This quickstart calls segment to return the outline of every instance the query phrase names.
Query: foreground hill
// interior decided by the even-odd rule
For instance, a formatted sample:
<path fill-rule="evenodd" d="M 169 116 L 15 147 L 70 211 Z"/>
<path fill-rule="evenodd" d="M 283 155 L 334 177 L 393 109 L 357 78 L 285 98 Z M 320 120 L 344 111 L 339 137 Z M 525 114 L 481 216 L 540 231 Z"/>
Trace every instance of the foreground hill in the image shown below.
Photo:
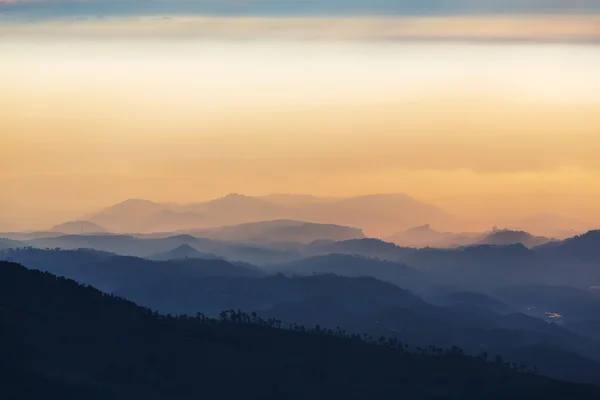
<path fill-rule="evenodd" d="M 311 326 L 318 325 L 333 329 L 339 326 L 360 333 L 370 333 L 376 336 L 393 336 L 413 346 L 460 346 L 471 355 L 478 355 L 485 351 L 495 354 L 517 354 L 516 349 L 536 345 L 549 345 L 573 356 L 579 355 L 591 358 L 566 370 L 560 367 L 561 354 L 555 360 L 550 353 L 534 363 L 541 373 L 567 380 L 593 382 L 600 380 L 600 344 L 588 338 L 578 336 L 553 324 L 509 310 L 498 310 L 492 298 L 482 302 L 483 295 L 476 294 L 444 302 L 446 306 L 434 306 L 412 293 L 393 284 L 377 280 L 373 276 L 393 280 L 404 287 L 417 287 L 426 277 L 400 264 L 343 255 L 318 257 L 284 267 L 298 270 L 306 276 L 286 277 L 282 275 L 267 276 L 251 265 L 220 260 L 185 259 L 160 262 L 88 250 L 65 251 L 52 250 L 23 249 L 2 253 L 3 258 L 23 263 L 27 267 L 47 271 L 88 284 L 163 313 L 195 315 L 198 311 L 215 318 L 224 309 L 240 309 L 254 311 L 265 317 Z M 329 274 L 313 276 L 312 272 L 324 273 L 335 272 L 343 276 Z M 519 362 L 522 358 L 516 357 L 507 361 Z"/>
<path fill-rule="evenodd" d="M 318 330 L 307 334 L 304 328 L 289 330 L 275 328 L 279 321 L 264 321 L 239 313 L 224 314 L 221 321 L 207 319 L 202 316 L 173 318 L 159 315 L 125 300 L 106 295 L 91 287 L 82 287 L 75 282 L 25 268 L 13 263 L 0 262 L 0 312 L 2 372 L 6 382 L 0 387 L 3 398 L 36 399 L 40 398 L 147 399 L 194 399 L 198 398 L 231 399 L 329 399 L 333 398 L 356 399 L 402 398 L 419 400 L 438 399 L 597 399 L 600 395 L 599 387 L 565 383 L 509 369 L 500 362 L 487 363 L 482 359 L 462 356 L 459 349 L 445 353 L 435 351 L 437 355 L 411 354 L 398 349 L 396 342 L 382 340 L 380 345 L 366 343 L 357 336 L 332 336 Z"/>

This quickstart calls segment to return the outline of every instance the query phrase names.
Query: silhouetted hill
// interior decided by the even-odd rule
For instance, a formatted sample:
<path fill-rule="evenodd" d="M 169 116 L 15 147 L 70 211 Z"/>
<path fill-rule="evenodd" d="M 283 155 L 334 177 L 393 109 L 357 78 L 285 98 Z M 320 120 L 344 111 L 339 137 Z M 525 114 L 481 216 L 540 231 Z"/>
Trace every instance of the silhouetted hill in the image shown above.
<path fill-rule="evenodd" d="M 327 254 L 329 255 L 317 256 L 292 262 L 287 264 L 272 266 L 268 270 L 282 273 L 288 275 L 336 274 L 336 275 L 352 277 L 373 277 L 383 281 L 390 282 L 404 288 L 414 288 L 415 286 L 424 285 L 427 279 L 424 275 L 400 263 L 365 257 L 341 254 Z"/>
<path fill-rule="evenodd" d="M 516 244 L 522 244 L 529 248 L 545 244 L 551 241 L 550 239 L 538 236 L 534 236 L 527 232 L 521 231 L 516 231 L 500 229 L 496 229 L 479 240 L 478 244 L 483 244 L 501 246 Z"/>
<path fill-rule="evenodd" d="M 546 370 L 553 370 L 553 377 L 564 380 L 584 382 L 590 382 L 600 386 L 600 363 L 581 356 L 547 344 L 538 344 L 507 350 L 504 352 L 504 357 L 516 363 L 526 365 L 532 365 L 532 363 L 543 364 Z"/>
<path fill-rule="evenodd" d="M 501 288 L 494 291 L 494 296 L 502 300 L 518 310 L 544 318 L 548 315 L 553 314 L 558 314 L 562 317 L 556 322 L 566 322 L 579 321 L 597 318 L 600 314 L 600 298 L 585 291 L 570 287 L 562 286 L 521 285 Z"/>
<path fill-rule="evenodd" d="M 397 233 L 387 238 L 387 241 L 394 243 L 401 246 L 420 248 L 426 247 L 449 248 L 469 245 L 474 243 L 480 234 L 474 234 L 446 232 L 436 231 L 429 224 L 411 228 L 402 232 Z"/>
<path fill-rule="evenodd" d="M 24 245 L 20 242 L 8 239 L 0 238 L 0 250 L 14 248 L 22 247 Z"/>
<path fill-rule="evenodd" d="M 475 292 L 464 292 L 453 292 L 438 296 L 433 299 L 436 304 L 448 306 L 455 305 L 463 305 L 483 307 L 500 314 L 508 314 L 516 311 L 511 306 L 493 297 L 483 293 Z"/>
<path fill-rule="evenodd" d="M 304 243 L 309 243 L 318 240 L 328 240 L 339 241 L 364 238 L 364 235 L 360 229 L 329 224 L 319 224 L 288 220 L 277 220 L 273 221 L 266 221 L 214 228 L 202 230 L 191 231 L 185 232 L 203 237 L 219 240 L 253 243 L 271 243 L 275 242 Z"/>
<path fill-rule="evenodd" d="M 332 254 L 342 254 L 359 255 L 363 256 L 383 259 L 391 261 L 402 261 L 417 251 L 410 248 L 403 248 L 391 243 L 376 239 L 359 239 L 357 240 L 350 240 L 337 242 L 325 241 L 317 241 L 310 244 L 305 250 L 305 254 L 315 255 Z"/>
<path fill-rule="evenodd" d="M 55 226 L 51 228 L 51 232 L 57 232 L 65 234 L 91 234 L 106 233 L 105 229 L 99 225 L 88 221 L 70 221 Z"/>
<path fill-rule="evenodd" d="M 26 232 L 6 232 L 0 233 L 0 238 L 5 238 L 18 241 L 22 241 L 34 239 L 47 238 L 62 236 L 65 234 L 60 232 L 38 231 L 28 231 Z"/>
<path fill-rule="evenodd" d="M 174 288 L 186 281 L 205 277 L 216 276 L 231 277 L 235 276 L 246 277 L 259 277 L 263 275 L 259 271 L 232 264 L 222 260 L 194 259 L 163 261 L 153 261 L 136 257 L 120 256 L 110 253 L 87 249 L 71 250 L 42 250 L 30 249 L 6 250 L 0 253 L 0 259 L 12 261 L 23 264 L 29 268 L 37 269 L 73 279 L 79 282 L 92 285 L 108 292 L 135 290 L 141 287 L 149 296 L 156 285 L 164 285 Z"/>
<path fill-rule="evenodd" d="M 34 239 L 17 242 L 5 242 L 5 246 L 31 246 L 39 248 L 59 248 L 68 249 L 89 248 L 118 254 L 149 258 L 183 245 L 189 245 L 198 251 L 231 261 L 240 261 L 259 266 L 282 264 L 314 256 L 333 254 L 358 255 L 407 264 L 411 268 L 422 271 L 444 285 L 472 291 L 484 291 L 492 287 L 523 284 L 566 285 L 586 288 L 600 284 L 600 276 L 597 269 L 595 240 L 592 231 L 590 235 L 568 241 L 544 245 L 529 249 L 520 244 L 504 246 L 483 245 L 452 249 L 421 249 L 405 248 L 376 239 L 358 239 L 339 242 L 320 240 L 307 244 L 295 243 L 243 243 L 217 240 L 186 235 L 167 236 L 159 235 L 148 235 L 141 237 L 122 235 L 69 235 Z M 570 248 L 580 240 L 590 241 L 582 250 Z"/>
<path fill-rule="evenodd" d="M 593 230 L 581 235 L 572 237 L 559 242 L 549 243 L 545 245 L 537 247 L 535 250 L 546 256 L 553 257 L 567 258 L 589 262 L 600 262 L 600 230 Z"/>
<path fill-rule="evenodd" d="M 161 261 L 173 260 L 184 259 L 219 259 L 220 257 L 210 253 L 201 252 L 197 250 L 188 244 L 183 244 L 175 248 L 166 252 L 159 253 L 150 257 L 151 259 Z"/>
<path fill-rule="evenodd" d="M 189 235 L 179 235 L 155 238 L 140 238 L 127 235 L 68 235 L 50 238 L 35 239 L 23 242 L 27 245 L 40 248 L 56 248 L 69 249 L 90 248 L 125 255 L 141 257 L 151 257 L 159 253 L 170 251 L 174 248 L 183 245 L 189 245 L 201 252 L 208 253 L 230 260 L 239 260 L 255 264 L 283 262 L 299 258 L 297 252 L 293 250 L 283 250 L 268 248 L 264 246 L 226 242 L 203 238 L 199 238 Z"/>
<path fill-rule="evenodd" d="M 584 356 L 598 360 L 599 354 L 598 343 L 578 336 L 555 325 L 549 324 L 539 319 L 520 314 L 512 314 L 500 315 L 483 306 L 464 302 L 446 307 L 435 307 L 422 302 L 396 300 L 390 301 L 379 301 L 370 307 L 370 300 L 378 295 L 362 291 L 360 297 L 367 305 L 356 311 L 352 302 L 347 303 L 339 300 L 338 296 L 313 295 L 307 298 L 277 302 L 271 309 L 258 312 L 263 316 L 289 322 L 294 321 L 306 325 L 319 324 L 327 328 L 343 327 L 350 332 L 357 332 L 375 337 L 384 336 L 392 336 L 411 345 L 410 348 L 425 347 L 431 344 L 443 347 L 458 345 L 470 354 L 515 354 L 515 349 L 535 345 L 547 344 L 568 354 L 573 361 Z M 537 366 L 542 373 L 554 376 L 565 376 L 565 369 L 557 366 L 557 360 L 547 355 L 527 364 Z M 600 375 L 593 375 L 593 369 L 581 375 L 571 373 L 568 379 L 579 381 L 596 381 Z M 581 370 L 590 364 L 599 363 L 587 357 L 584 361 L 574 366 L 573 370 Z M 507 357 L 506 361 L 517 362 L 517 358 Z"/>
<path fill-rule="evenodd" d="M 595 315 L 594 319 L 576 322 L 566 322 L 564 326 L 568 329 L 574 332 L 594 339 L 600 341 L 600 317 L 596 316 Z M 597 383 L 600 384 L 600 382 Z"/>
<path fill-rule="evenodd" d="M 486 288 L 517 283 L 538 281 L 545 278 L 542 263 L 536 258 L 536 254 L 521 244 L 502 246 L 481 245 L 455 249 L 424 249 L 411 254 L 406 261 L 409 266 L 421 270 L 442 281 L 447 285 L 453 285 L 464 288 L 473 289 Z"/>
<path fill-rule="evenodd" d="M 0 324 L 3 334 L 0 349 L 3 377 L 9 377 L 1 387 L 3 394 L 17 394 L 22 399 L 52 398 L 68 394 L 67 389 L 73 389 L 69 398 L 80 396 L 98 399 L 129 399 L 135 397 L 154 399 L 230 398 L 267 399 L 343 398 L 351 399 L 403 397 L 417 400 L 442 399 L 594 399 L 600 396 L 600 388 L 566 383 L 515 371 L 497 363 L 486 363 L 481 359 L 462 356 L 457 350 L 432 356 L 407 353 L 396 348 L 395 341 L 378 345 L 366 343 L 356 336 L 337 337 L 318 330 L 312 333 L 275 328 L 277 321 L 263 321 L 242 313 L 225 313 L 221 321 L 207 319 L 202 316 L 176 318 L 161 316 L 127 301 L 103 294 L 94 288 L 8 263 L 0 263 Z"/>
<path fill-rule="evenodd" d="M 543 343 L 549 343 L 564 350 L 600 359 L 600 350 L 597 343 L 582 339 L 567 331 L 536 318 L 518 314 L 503 316 L 479 304 L 458 303 L 448 307 L 433 307 L 414 294 L 395 285 L 367 277 L 351 278 L 334 275 L 319 275 L 289 278 L 280 275 L 261 277 L 261 273 L 243 265 L 232 265 L 220 260 L 184 260 L 165 262 L 157 262 L 87 250 L 73 251 L 44 251 L 28 249 L 12 252 L 9 259 L 23 261 L 28 267 L 51 271 L 103 289 L 165 313 L 182 314 L 195 314 L 198 310 L 214 317 L 223 309 L 238 309 L 253 310 L 266 317 L 305 324 L 318 323 L 329 328 L 341 326 L 353 332 L 368 332 L 393 336 L 416 346 L 432 344 L 446 346 L 459 345 L 472 354 L 481 354 L 482 346 L 490 352 L 498 352 L 518 346 Z M 555 372 L 538 363 L 541 372 L 551 374 Z M 390 267 L 396 273 L 397 264 Z"/>

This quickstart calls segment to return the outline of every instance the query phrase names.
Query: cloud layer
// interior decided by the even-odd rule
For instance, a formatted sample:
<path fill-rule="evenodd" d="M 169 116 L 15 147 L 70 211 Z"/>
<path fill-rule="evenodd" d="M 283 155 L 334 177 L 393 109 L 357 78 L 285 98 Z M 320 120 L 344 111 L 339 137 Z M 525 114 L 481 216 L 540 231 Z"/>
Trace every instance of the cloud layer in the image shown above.
<path fill-rule="evenodd" d="M 266 38 L 282 40 L 441 40 L 491 41 L 582 42 L 600 42 L 600 16 L 555 16 L 486 16 L 370 17 L 317 18 L 219 17 L 208 17 L 194 16 L 167 18 L 148 17 L 128 18 L 114 18 L 68 21 L 58 20 L 38 21 L 34 23 L 6 23 L 0 26 L 0 37 L 32 38 L 121 39 L 262 39 Z"/>
<path fill-rule="evenodd" d="M 149 15 L 182 14 L 237 15 L 393 15 L 405 14 L 414 15 L 432 14 L 445 15 L 468 14 L 517 14 L 526 13 L 545 14 L 549 13 L 576 14 L 595 12 L 600 12 L 600 0 L 426 0 L 305 0 L 156 0 L 152 1 L 130 0 L 0 0 L 0 12 L 11 13 L 18 16 L 59 17 L 90 15 Z"/>

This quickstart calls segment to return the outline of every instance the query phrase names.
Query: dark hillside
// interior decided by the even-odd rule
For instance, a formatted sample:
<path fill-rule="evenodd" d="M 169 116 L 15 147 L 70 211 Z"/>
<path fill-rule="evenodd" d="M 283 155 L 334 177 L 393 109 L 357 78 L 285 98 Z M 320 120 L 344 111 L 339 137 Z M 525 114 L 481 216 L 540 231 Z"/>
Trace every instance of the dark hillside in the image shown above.
<path fill-rule="evenodd" d="M 392 398 L 413 399 L 596 399 L 600 397 L 600 388 L 559 382 L 527 373 L 520 373 L 495 363 L 486 363 L 482 359 L 463 356 L 458 349 L 435 356 L 410 354 L 398 349 L 395 343 L 378 345 L 366 343 L 357 337 L 328 335 L 319 330 L 307 332 L 302 328 L 291 330 L 278 328 L 278 321 L 262 321 L 245 314 L 230 312 L 217 321 L 199 315 L 195 318 L 163 316 L 129 302 L 50 274 L 27 269 L 15 263 L 0 262 L 0 352 L 4 382 L 0 389 L 4 399 L 73 398 L 100 399 L 195 399 L 199 398 L 218 399 L 366 399 Z"/>

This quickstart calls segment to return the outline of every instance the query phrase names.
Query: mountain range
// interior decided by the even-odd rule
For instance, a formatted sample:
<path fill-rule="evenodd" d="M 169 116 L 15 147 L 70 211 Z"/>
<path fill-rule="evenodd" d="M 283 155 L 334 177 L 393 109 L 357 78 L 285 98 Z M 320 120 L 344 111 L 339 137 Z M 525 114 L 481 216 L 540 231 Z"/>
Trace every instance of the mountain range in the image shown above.
<path fill-rule="evenodd" d="M 370 235 L 381 235 L 390 234 L 401 228 L 427 223 L 444 224 L 451 220 L 451 216 L 438 207 L 421 202 L 407 195 L 396 194 L 369 195 L 350 198 L 322 198 L 300 195 L 272 195 L 255 197 L 238 194 L 230 194 L 221 198 L 206 202 L 189 204 L 157 203 L 145 200 L 131 199 L 86 216 L 85 220 L 95 223 L 113 232 L 129 233 L 134 232 L 141 233 L 164 232 L 210 228 L 271 220 L 292 220 L 313 223 L 349 226 L 362 228 Z"/>
<path fill-rule="evenodd" d="M 221 312 L 219 320 L 200 315 L 175 317 L 163 315 L 125 300 L 50 274 L 29 270 L 17 264 L 0 262 L 0 325 L 3 339 L 0 343 L 1 372 L 4 379 L 0 389 L 1 398 L 37 399 L 44 397 L 61 398 L 126 399 L 142 397 L 154 400 L 208 398 L 231 399 L 242 397 L 252 399 L 322 399 L 340 397 L 347 399 L 381 399 L 395 396 L 419 400 L 482 399 L 597 399 L 600 395 L 600 389 L 595 386 L 561 382 L 541 376 L 524 366 L 504 362 L 500 356 L 490 360 L 486 356 L 468 357 L 457 347 L 414 352 L 406 351 L 398 339 L 382 337 L 377 340 L 341 331 L 282 324 L 279 320 L 231 310 Z M 411 296 L 400 293 L 400 298 Z"/>
<path fill-rule="evenodd" d="M 486 232 L 443 232 L 432 229 L 430 224 L 414 227 L 395 234 L 385 239 L 400 246 L 420 248 L 428 247 L 439 248 L 454 248 L 468 246 L 485 244 L 498 246 L 516 244 L 522 244 L 527 247 L 533 247 L 548 243 L 554 239 L 539 236 L 535 236 L 525 231 L 518 231 L 507 229 L 499 229 L 495 227 L 491 230 Z"/>
<path fill-rule="evenodd" d="M 224 308 L 256 313 L 266 319 L 277 319 L 287 324 L 318 325 L 326 329 L 341 327 L 353 333 L 397 338 L 413 349 L 430 345 L 445 347 L 460 346 L 467 354 L 478 355 L 482 353 L 510 355 L 508 361 L 522 363 L 525 359 L 542 373 L 558 378 L 582 382 L 598 382 L 600 377 L 600 344 L 591 337 L 596 334 L 591 325 L 600 305 L 600 299 L 594 296 L 587 298 L 547 288 L 547 293 L 555 293 L 555 302 L 551 304 L 532 291 L 509 287 L 500 288 L 493 294 L 453 291 L 435 304 L 406 289 L 417 279 L 428 279 L 426 275 L 400 264 L 347 256 L 320 257 L 273 268 L 259 269 L 250 265 L 219 260 L 185 259 L 160 262 L 90 250 L 51 250 L 22 249 L 3 253 L 2 258 L 22 263 L 28 267 L 71 278 L 163 313 L 196 315 L 197 311 L 216 318 Z M 574 304 L 581 313 L 565 320 L 565 325 L 573 324 L 577 332 L 526 314 L 520 309 L 530 301 L 536 300 L 539 308 L 569 312 L 568 304 Z M 509 295 L 511 291 L 531 294 L 531 299 Z M 569 369 L 560 367 L 560 360 L 572 360 Z M 272 275 L 282 271 L 291 276 Z M 546 353 L 534 353 L 545 347 Z"/>
<path fill-rule="evenodd" d="M 88 221 L 82 221 L 71 221 L 56 225 L 51 228 L 49 232 L 53 232 L 65 234 L 90 234 L 107 233 L 107 230 L 99 225 Z"/>
<path fill-rule="evenodd" d="M 219 240 L 250 243 L 310 243 L 319 240 L 325 240 L 340 241 L 365 238 L 362 230 L 339 225 L 310 223 L 300 221 L 286 220 L 276 220 L 272 221 L 266 221 L 198 230 L 192 230 L 181 232 L 191 235 Z"/>

